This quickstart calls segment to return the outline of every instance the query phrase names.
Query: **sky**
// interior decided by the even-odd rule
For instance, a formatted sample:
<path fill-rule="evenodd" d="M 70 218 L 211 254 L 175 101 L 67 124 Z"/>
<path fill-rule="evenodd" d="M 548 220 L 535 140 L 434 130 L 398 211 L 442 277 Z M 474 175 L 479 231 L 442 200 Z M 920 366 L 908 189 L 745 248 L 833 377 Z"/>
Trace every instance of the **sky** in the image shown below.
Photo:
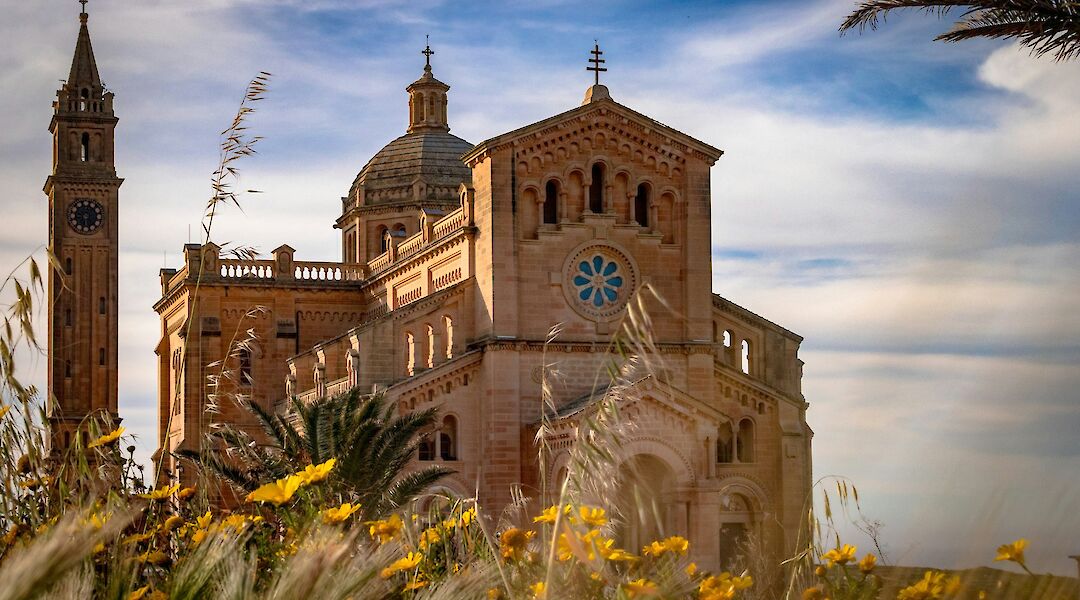
<path fill-rule="evenodd" d="M 272 73 L 271 91 L 250 123 L 263 140 L 259 156 L 242 165 L 242 187 L 264 190 L 243 198 L 245 210 L 225 210 L 215 225 L 215 239 L 253 245 L 264 253 L 287 241 L 301 260 L 338 260 L 339 240 L 331 226 L 350 183 L 365 161 L 407 127 L 406 85 L 421 75 L 425 34 L 430 34 L 436 76 L 450 85 L 451 132 L 474 143 L 577 106 L 593 75 L 583 69 L 594 39 L 599 39 L 610 69 L 603 77 L 615 100 L 726 151 L 712 171 L 714 291 L 803 335 L 804 385 L 814 437 L 814 477 L 842 475 L 858 486 L 864 516 L 881 522 L 887 558 L 895 564 L 963 568 L 991 564 L 996 546 L 1025 535 L 1032 569 L 1075 576 L 1080 524 L 1080 319 L 1080 64 L 1037 59 L 1009 42 L 980 41 L 949 45 L 930 41 L 950 23 L 922 14 L 896 14 L 878 31 L 838 36 L 836 27 L 854 4 L 851 0 L 754 1 L 667 3 L 541 0 L 529 3 L 362 0 L 90 0 L 90 31 L 102 79 L 116 93 L 118 174 L 125 179 L 120 195 L 120 410 L 147 463 L 155 435 L 158 268 L 180 266 L 182 244 L 197 237 L 221 130 L 232 118 L 247 81 L 261 69 Z M 78 26 L 75 0 L 0 1 L 0 223 L 0 268 L 5 272 L 47 243 L 47 200 L 40 189 L 50 169 L 50 103 L 69 68 Z M 44 387 L 45 363 L 39 356 L 22 361 L 23 378 Z M 868 540 L 846 529 L 847 540 L 867 548 Z"/>

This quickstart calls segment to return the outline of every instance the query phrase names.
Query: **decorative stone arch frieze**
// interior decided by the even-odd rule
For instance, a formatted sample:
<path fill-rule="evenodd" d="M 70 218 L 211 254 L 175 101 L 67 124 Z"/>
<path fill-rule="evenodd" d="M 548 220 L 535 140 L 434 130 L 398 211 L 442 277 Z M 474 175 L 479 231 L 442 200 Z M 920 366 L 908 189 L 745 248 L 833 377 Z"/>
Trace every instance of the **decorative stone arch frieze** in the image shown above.
<path fill-rule="evenodd" d="M 672 471 L 677 485 L 688 485 L 692 486 L 696 484 L 696 475 L 690 460 L 672 444 L 667 440 L 657 437 L 643 436 L 635 438 L 624 444 L 621 448 L 623 462 L 629 460 L 638 455 L 652 455 L 663 461 Z"/>
<path fill-rule="evenodd" d="M 771 511 L 771 501 L 764 484 L 756 477 L 748 473 L 742 471 L 725 473 L 719 478 L 720 494 L 737 493 L 748 499 L 752 503 L 751 510 L 755 515 L 762 515 Z"/>

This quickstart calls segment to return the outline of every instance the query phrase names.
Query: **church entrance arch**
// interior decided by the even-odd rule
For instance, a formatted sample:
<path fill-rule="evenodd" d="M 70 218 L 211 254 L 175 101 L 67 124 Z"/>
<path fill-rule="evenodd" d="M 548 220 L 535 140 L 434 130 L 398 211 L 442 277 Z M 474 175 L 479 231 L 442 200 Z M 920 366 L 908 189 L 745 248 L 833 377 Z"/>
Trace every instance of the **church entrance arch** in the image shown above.
<path fill-rule="evenodd" d="M 654 454 L 638 454 L 624 461 L 619 468 L 616 498 L 616 509 L 622 524 L 617 529 L 616 536 L 620 547 L 638 550 L 652 541 L 671 534 L 672 508 L 672 495 L 676 481 L 675 471 L 662 459 Z"/>

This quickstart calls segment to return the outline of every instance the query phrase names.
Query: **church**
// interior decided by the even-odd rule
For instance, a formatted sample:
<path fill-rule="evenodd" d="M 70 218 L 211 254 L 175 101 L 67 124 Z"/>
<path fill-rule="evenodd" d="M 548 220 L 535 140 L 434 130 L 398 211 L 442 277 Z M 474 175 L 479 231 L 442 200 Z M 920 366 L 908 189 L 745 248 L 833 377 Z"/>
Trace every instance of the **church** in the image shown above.
<path fill-rule="evenodd" d="M 158 465 L 165 481 L 187 482 L 194 478 L 174 456 L 179 449 L 196 449 L 213 423 L 229 422 L 254 431 L 258 424 L 229 401 L 206 410 L 221 389 L 211 384 L 224 368 L 237 375 L 222 383 L 269 410 L 287 411 L 291 397 L 306 402 L 354 388 L 381 393 L 402 412 L 438 406 L 440 427 L 421 443 L 415 464 L 441 464 L 454 470 L 438 491 L 476 499 L 493 515 L 519 495 L 536 498 L 542 488 L 558 489 L 576 428 L 600 398 L 610 343 L 637 292 L 646 286 L 665 301 L 651 312 L 653 343 L 664 368 L 634 381 L 634 398 L 622 411 L 633 425 L 625 441 L 626 459 L 647 474 L 666 532 L 686 534 L 695 560 L 705 569 L 729 565 L 738 541 L 753 534 L 779 556 L 793 552 L 811 490 L 811 437 L 801 385 L 800 336 L 712 292 L 711 260 L 713 201 L 710 169 L 724 152 L 619 103 L 599 80 L 601 51 L 595 47 L 592 62 L 596 78 L 577 107 L 475 144 L 449 133 L 449 86 L 435 77 L 429 47 L 421 76 L 406 87 L 407 129 L 368 160 L 348 187 L 330 235 L 340 236 L 340 261 L 309 261 L 284 242 L 267 259 L 230 257 L 213 243 L 185 245 L 180 269 L 161 269 L 158 313 Z M 49 390 L 54 447 L 66 447 L 83 418 L 98 410 L 117 415 L 117 275 L 119 187 L 113 156 L 115 100 L 99 79 L 84 12 L 70 74 L 53 105 L 54 168 L 44 188 L 50 199 L 50 244 L 65 272 L 50 279 Z M 541 418 L 541 379 L 554 364 L 549 464 L 539 466 L 534 438 Z"/>

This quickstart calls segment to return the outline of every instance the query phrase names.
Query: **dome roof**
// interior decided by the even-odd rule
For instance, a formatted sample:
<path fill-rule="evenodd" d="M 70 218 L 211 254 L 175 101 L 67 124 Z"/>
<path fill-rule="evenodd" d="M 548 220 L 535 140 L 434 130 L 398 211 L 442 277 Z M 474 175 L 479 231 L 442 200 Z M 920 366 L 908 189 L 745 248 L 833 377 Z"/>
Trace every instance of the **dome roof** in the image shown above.
<path fill-rule="evenodd" d="M 418 180 L 429 190 L 451 188 L 454 195 L 459 184 L 471 181 L 471 170 L 462 162 L 461 157 L 472 148 L 472 144 L 445 131 L 419 131 L 401 136 L 390 142 L 371 158 L 357 176 L 353 187 L 360 186 L 365 190 L 366 204 L 381 203 L 400 196 L 396 194 L 379 194 L 378 191 L 389 191 L 393 188 L 411 188 Z"/>

